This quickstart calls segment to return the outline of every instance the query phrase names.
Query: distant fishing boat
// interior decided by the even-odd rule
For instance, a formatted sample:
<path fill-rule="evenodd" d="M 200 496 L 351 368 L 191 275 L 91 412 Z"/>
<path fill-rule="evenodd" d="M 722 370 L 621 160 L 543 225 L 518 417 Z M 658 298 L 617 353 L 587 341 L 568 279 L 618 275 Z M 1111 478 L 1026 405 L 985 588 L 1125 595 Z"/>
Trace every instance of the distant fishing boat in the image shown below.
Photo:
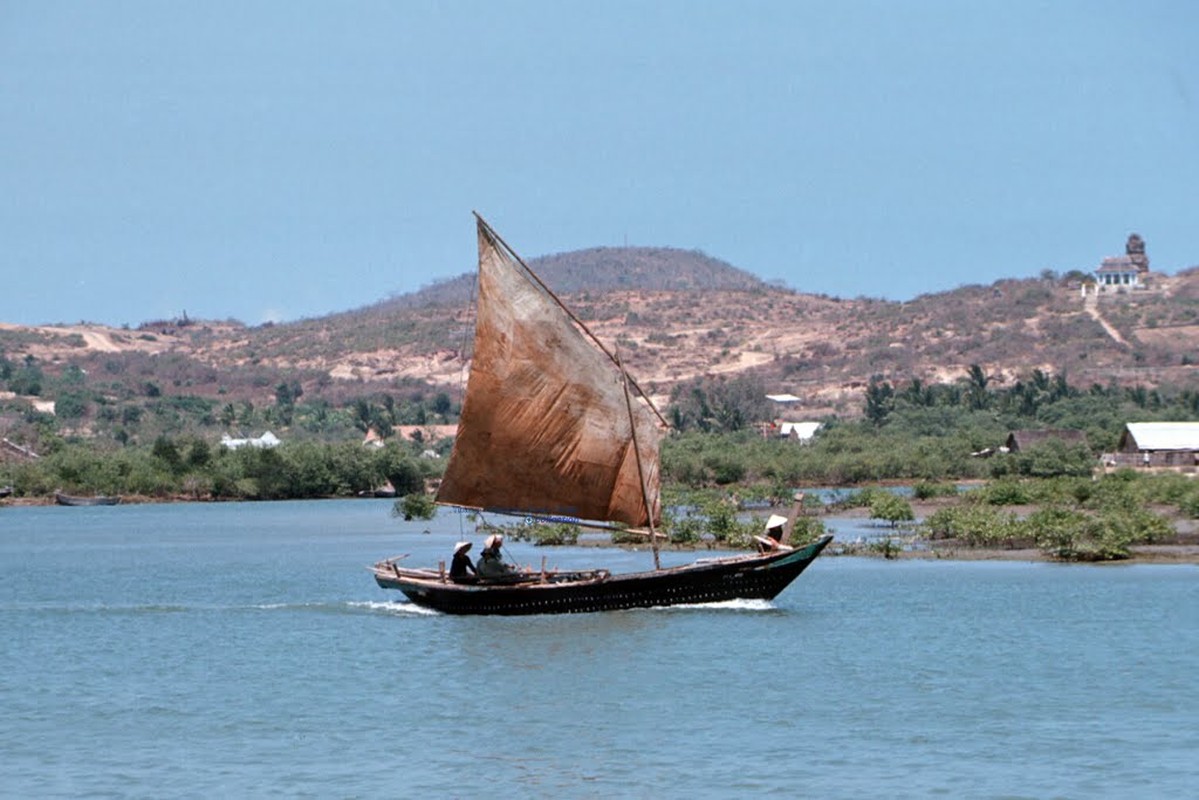
<path fill-rule="evenodd" d="M 91 496 L 77 496 L 69 495 L 59 492 L 55 492 L 55 500 L 57 504 L 65 506 L 99 506 L 116 505 L 120 502 L 120 498 L 116 496 L 105 496 L 101 495 Z"/>
<path fill-rule="evenodd" d="M 616 576 L 603 569 L 572 571 L 515 571 L 499 579 L 453 580 L 443 570 L 401 568 L 398 557 L 378 562 L 371 568 L 378 586 L 401 591 L 415 604 L 451 614 L 525 614 L 570 613 L 712 602 L 736 599 L 772 599 L 798 577 L 834 537 L 827 535 L 797 548 L 789 546 L 790 523 L 778 541 L 762 537 L 763 553 L 701 559 L 685 566 L 660 567 L 656 526 L 660 515 L 659 444 L 666 422 L 626 373 L 618 358 L 607 350 L 478 214 L 479 282 L 475 346 L 457 436 L 437 497 L 438 504 L 558 521 L 603 522 L 613 531 L 625 526 L 647 536 L 654 556 L 654 570 Z"/>

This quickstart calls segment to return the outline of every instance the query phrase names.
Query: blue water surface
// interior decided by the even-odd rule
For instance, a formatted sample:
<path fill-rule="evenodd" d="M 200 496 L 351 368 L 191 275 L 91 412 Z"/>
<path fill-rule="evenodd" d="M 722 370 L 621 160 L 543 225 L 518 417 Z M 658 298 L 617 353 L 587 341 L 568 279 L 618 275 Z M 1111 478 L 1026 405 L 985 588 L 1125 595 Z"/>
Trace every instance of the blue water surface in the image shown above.
<path fill-rule="evenodd" d="M 0 508 L 0 794 L 6 797 L 192 797 L 276 795 L 302 797 L 522 796 L 527 797 L 1184 797 L 1199 787 L 1199 568 L 1192 566 L 1096 566 L 979 562 L 902 561 L 823 557 L 773 603 L 754 602 L 570 616 L 462 619 L 421 611 L 375 585 L 365 566 L 381 557 L 409 553 L 408 564 L 433 565 L 474 528 L 456 513 L 443 512 L 435 522 L 400 522 L 390 516 L 391 501 L 360 500 L 257 504 L 193 504 L 71 508 Z M 534 565 L 648 569 L 648 553 L 586 548 L 545 549 L 511 542 L 511 556 Z"/>

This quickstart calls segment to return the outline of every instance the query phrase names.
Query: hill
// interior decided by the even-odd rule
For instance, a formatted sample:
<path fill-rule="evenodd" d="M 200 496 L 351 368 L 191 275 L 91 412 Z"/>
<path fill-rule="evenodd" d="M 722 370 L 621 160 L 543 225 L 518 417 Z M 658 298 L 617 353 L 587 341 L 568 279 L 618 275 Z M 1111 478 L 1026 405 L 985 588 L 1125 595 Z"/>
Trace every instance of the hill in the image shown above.
<path fill-rule="evenodd" d="M 761 288 L 766 285 L 750 273 L 695 250 L 647 247 L 599 247 L 538 257 L 529 261 L 529 266 L 558 294 L 571 294 L 587 291 L 705 291 L 750 290 Z M 416 292 L 397 296 L 369 308 L 386 314 L 397 309 L 409 309 L 430 306 L 464 306 L 473 296 L 475 276 L 473 272 L 427 286 Z"/>
<path fill-rule="evenodd" d="M 1058 279 L 1003 280 L 989 286 L 967 286 L 902 302 L 862 298 L 850 300 L 803 294 L 764 283 L 721 262 L 684 251 L 633 249 L 606 248 L 534 260 L 531 264 L 603 340 L 619 343 L 634 374 L 663 395 L 677 383 L 704 376 L 754 372 L 771 388 L 803 396 L 814 408 L 849 412 L 871 376 L 937 382 L 960 378 L 972 363 L 982 365 L 1000 384 L 1032 371 L 1066 372 L 1075 383 L 1193 384 L 1193 361 L 1199 348 L 1199 270 L 1155 278 L 1152 291 L 1082 296 L 1077 285 Z M 459 381 L 471 343 L 472 320 L 468 306 L 474 276 L 464 276 L 451 283 L 464 293 L 461 302 L 449 303 L 445 293 L 429 291 L 332 317 L 245 331 L 243 342 L 222 342 L 238 363 L 254 358 L 281 369 L 298 367 L 369 382 L 405 379 L 452 387 Z M 677 286 L 661 288 L 668 278 Z"/>
<path fill-rule="evenodd" d="M 751 375 L 765 389 L 799 395 L 803 414 L 860 414 L 864 386 L 876 374 L 898 385 L 916 379 L 927 383 L 958 380 L 976 363 L 1000 386 L 1037 370 L 1068 375 L 1071 383 L 1195 387 L 1199 344 L 1199 269 L 1152 277 L 1152 290 L 1082 296 L 1078 285 L 1053 276 L 962 287 L 905 302 L 813 296 L 772 285 L 702 253 L 664 248 L 597 248 L 535 259 L 531 264 L 603 341 L 617 342 L 639 383 L 663 398 L 676 386 L 695 379 Z M 21 421 L 32 395 L 43 404 L 65 396 L 85 399 L 79 430 L 128 413 L 121 404 L 167 397 L 228 410 L 237 403 L 260 409 L 277 404 L 279 389 L 336 407 L 372 393 L 458 396 L 472 341 L 473 274 L 353 311 L 291 323 L 248 327 L 236 323 L 183 320 L 149 323 L 135 330 L 88 326 L 0 327 L 0 369 L 0 431 Z"/>

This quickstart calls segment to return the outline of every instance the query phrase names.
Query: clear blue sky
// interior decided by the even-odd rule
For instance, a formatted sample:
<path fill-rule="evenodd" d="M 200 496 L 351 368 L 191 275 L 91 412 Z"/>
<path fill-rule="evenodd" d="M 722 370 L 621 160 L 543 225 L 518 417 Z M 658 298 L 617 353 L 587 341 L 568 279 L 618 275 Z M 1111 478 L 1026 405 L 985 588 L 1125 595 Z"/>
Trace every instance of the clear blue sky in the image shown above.
<path fill-rule="evenodd" d="M 1095 266 L 1134 230 L 1144 235 L 1154 268 L 1171 273 L 1199 262 L 1199 2 L 960 2 L 652 2 L 45 2 L 0 0 L 0 323 L 137 322 L 181 314 L 259 324 L 350 309 L 474 269 L 473 208 L 478 210 L 526 257 L 602 245 L 637 244 L 696 249 L 802 291 L 899 299 L 967 284 Z"/>

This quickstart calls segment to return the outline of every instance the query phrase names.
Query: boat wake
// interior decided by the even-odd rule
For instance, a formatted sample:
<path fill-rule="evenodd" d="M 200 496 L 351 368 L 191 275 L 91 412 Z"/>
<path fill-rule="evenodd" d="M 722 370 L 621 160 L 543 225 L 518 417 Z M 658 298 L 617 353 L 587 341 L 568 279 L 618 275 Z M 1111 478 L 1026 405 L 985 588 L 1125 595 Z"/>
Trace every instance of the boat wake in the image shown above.
<path fill-rule="evenodd" d="M 133 615 L 277 612 L 298 612 L 343 614 L 367 611 L 409 615 L 438 615 L 436 611 L 425 609 L 408 602 L 352 601 L 313 601 L 309 602 L 276 602 L 233 604 L 168 604 L 146 603 L 140 604 L 80 603 L 29 603 L 0 605 L 0 612 L 17 612 L 64 615 L 108 615 L 112 616 Z"/>
<path fill-rule="evenodd" d="M 770 601 L 759 599 L 743 599 L 739 598 L 730 600 L 707 603 L 681 604 L 667 607 L 660 607 L 654 610 L 672 611 L 677 610 L 726 610 L 742 612 L 753 612 L 778 611 L 777 607 Z"/>
<path fill-rule="evenodd" d="M 726 601 L 626 609 L 621 613 L 719 611 L 748 612 L 774 612 L 779 610 L 772 602 L 758 599 L 734 599 Z M 379 601 L 352 601 L 345 604 L 351 609 L 401 616 L 446 616 L 442 612 L 420 606 L 414 603 L 402 601 L 385 602 Z"/>
<path fill-rule="evenodd" d="M 442 612 L 405 601 L 345 601 L 341 602 L 298 602 L 254 603 L 243 605 L 212 605 L 136 604 L 123 605 L 97 604 L 40 604 L 0 609 L 6 611 L 16 610 L 65 614 L 99 614 L 122 615 L 197 613 L 251 611 L 271 611 L 337 613 L 381 613 L 398 616 L 443 616 Z M 776 607 L 769 601 L 753 599 L 735 599 L 726 601 L 635 609 L 627 609 L 632 612 L 659 611 L 724 611 L 753 612 L 776 611 Z"/>
<path fill-rule="evenodd" d="M 402 601 L 342 601 L 336 602 L 302 603 L 279 603 L 255 605 L 251 608 L 262 610 L 311 611 L 339 614 L 353 614 L 365 612 L 405 616 L 438 616 L 440 612 L 418 606 L 410 602 Z"/>
<path fill-rule="evenodd" d="M 350 609 L 384 613 L 403 616 L 442 616 L 441 612 L 435 610 L 422 607 L 410 602 L 396 601 L 351 601 L 346 604 Z"/>
<path fill-rule="evenodd" d="M 0 606 L 0 611 L 7 612 L 45 613 L 50 614 L 99 614 L 122 615 L 180 613 L 184 613 L 201 609 L 184 605 L 172 604 L 126 604 L 53 602 L 55 603 L 17 603 Z"/>

